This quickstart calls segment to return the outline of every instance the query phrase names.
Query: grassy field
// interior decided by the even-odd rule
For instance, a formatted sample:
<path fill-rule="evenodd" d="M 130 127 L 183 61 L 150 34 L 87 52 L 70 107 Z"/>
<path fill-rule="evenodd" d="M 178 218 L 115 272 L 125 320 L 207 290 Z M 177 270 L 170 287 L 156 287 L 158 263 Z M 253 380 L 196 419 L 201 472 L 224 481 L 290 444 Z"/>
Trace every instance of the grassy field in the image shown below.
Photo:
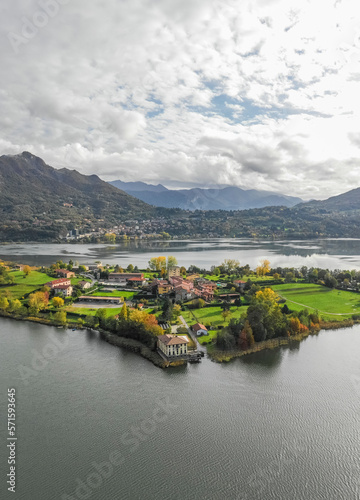
<path fill-rule="evenodd" d="M 204 336 L 201 336 L 197 337 L 198 342 L 202 345 L 210 342 L 215 339 L 217 334 L 217 330 L 210 330 L 208 335 Z"/>
<path fill-rule="evenodd" d="M 43 273 L 36 271 L 32 271 L 29 276 L 25 276 L 22 271 L 13 271 L 8 274 L 14 277 L 14 285 L 10 285 L 5 287 L 1 287 L 0 290 L 9 291 L 12 299 L 21 299 L 27 294 L 31 293 L 36 290 L 42 287 L 42 285 L 49 281 L 51 281 L 53 278 Z"/>
<path fill-rule="evenodd" d="M 21 271 L 13 271 L 9 273 L 9 274 L 13 276 L 15 280 L 15 283 L 30 285 L 36 285 L 40 287 L 41 286 L 45 283 L 54 279 L 56 279 L 47 275 L 47 274 L 36 271 L 32 271 L 29 276 L 25 276 L 23 272 Z"/>
<path fill-rule="evenodd" d="M 98 310 L 99 309 L 87 308 L 81 308 L 69 306 L 63 308 L 63 310 L 74 315 L 85 315 L 94 316 Z M 121 309 L 121 307 L 119 308 L 103 308 L 106 309 L 106 317 L 109 317 L 114 316 L 120 313 Z"/>
<path fill-rule="evenodd" d="M 242 278 L 236 278 L 246 282 L 249 279 L 254 282 L 258 283 L 272 281 L 274 280 L 273 276 L 268 275 L 261 277 L 260 275 L 260 277 L 255 274 L 249 274 L 251 275 L 240 277 Z M 210 280 L 210 281 L 221 282 L 230 282 L 232 278 L 231 275 L 223 275 L 219 276 L 211 275 L 203 275 L 204 278 Z"/>
<path fill-rule="evenodd" d="M 286 299 L 288 307 L 293 310 L 300 310 L 306 307 L 310 310 L 318 310 L 324 319 L 339 320 L 351 317 L 352 314 L 360 314 L 360 295 L 352 292 L 332 289 L 319 285 L 303 283 L 293 283 L 289 284 L 275 285 L 271 288 Z"/>
<path fill-rule="evenodd" d="M 182 315 L 189 325 L 190 326 L 196 322 L 205 323 L 210 323 L 214 326 L 224 325 L 228 323 L 231 318 L 239 318 L 242 313 L 246 312 L 248 306 L 244 306 L 238 307 L 234 306 L 230 307 L 231 315 L 225 323 L 221 315 L 222 309 L 219 307 L 216 306 L 212 307 L 203 307 L 205 308 L 187 310 L 182 312 Z"/>

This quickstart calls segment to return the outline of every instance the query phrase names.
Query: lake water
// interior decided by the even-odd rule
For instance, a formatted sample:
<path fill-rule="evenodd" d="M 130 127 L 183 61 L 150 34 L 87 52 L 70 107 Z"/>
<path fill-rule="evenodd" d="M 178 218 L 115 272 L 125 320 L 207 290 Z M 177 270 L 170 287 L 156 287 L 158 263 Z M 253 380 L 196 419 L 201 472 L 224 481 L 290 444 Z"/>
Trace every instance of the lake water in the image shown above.
<path fill-rule="evenodd" d="M 322 332 L 293 347 L 259 353 L 221 365 L 204 358 L 201 364 L 164 370 L 133 354 L 105 343 L 94 333 L 66 330 L 0 318 L 0 471 L 0 499 L 17 498 L 23 500 L 83 499 L 108 500 L 349 500 L 360 500 L 360 421 L 360 326 L 342 330 Z M 17 460 L 17 495 L 7 493 L 6 401 L 8 387 L 16 388 Z"/>
<path fill-rule="evenodd" d="M 238 259 L 242 265 L 249 264 L 251 268 L 255 268 L 261 259 L 267 258 L 271 263 L 272 267 L 299 267 L 303 266 L 336 269 L 360 269 L 360 239 L 336 239 L 287 241 L 261 241 L 241 239 L 210 239 L 206 240 L 192 240 L 150 241 L 140 240 L 125 242 L 118 245 L 92 244 L 32 244 L 0 245 L 0 258 L 7 260 L 16 260 L 20 263 L 27 263 L 31 265 L 49 265 L 59 258 L 67 262 L 71 259 L 80 263 L 89 263 L 99 260 L 106 264 L 118 264 L 126 268 L 131 263 L 140 267 L 146 267 L 150 258 L 159 255 L 175 255 L 180 265 L 187 267 L 193 264 L 203 268 L 209 268 L 213 265 L 217 265 L 227 258 Z"/>

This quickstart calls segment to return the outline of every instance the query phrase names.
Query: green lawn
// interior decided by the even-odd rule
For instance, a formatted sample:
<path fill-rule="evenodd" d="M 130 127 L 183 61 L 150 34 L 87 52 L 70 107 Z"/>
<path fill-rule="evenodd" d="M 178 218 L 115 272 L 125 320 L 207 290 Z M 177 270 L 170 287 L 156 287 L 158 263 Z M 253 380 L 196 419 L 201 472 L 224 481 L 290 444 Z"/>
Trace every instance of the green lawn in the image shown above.
<path fill-rule="evenodd" d="M 99 309 L 89 308 L 77 308 L 79 307 L 67 306 L 69 307 L 64 307 L 63 310 L 74 315 L 84 315 L 95 316 L 95 315 L 98 310 Z M 106 309 L 106 316 L 109 317 L 114 316 L 120 313 L 121 309 L 121 307 L 119 308 L 103 308 Z"/>
<path fill-rule="evenodd" d="M 243 281 L 247 281 L 249 279 L 253 282 L 259 284 L 261 284 L 261 282 L 265 282 L 272 281 L 274 280 L 273 276 L 268 275 L 262 276 L 257 276 L 256 274 L 252 274 L 248 276 L 243 276 L 245 277 L 241 278 Z"/>
<path fill-rule="evenodd" d="M 238 319 L 242 313 L 246 312 L 248 306 L 244 306 L 238 307 L 234 306 L 230 307 L 231 315 L 225 323 L 221 315 L 222 309 L 217 306 L 212 307 L 203 307 L 205 308 L 187 310 L 182 312 L 182 315 L 189 325 L 190 326 L 196 322 L 205 323 L 210 323 L 215 326 L 228 324 L 229 320 L 232 318 Z"/>
<path fill-rule="evenodd" d="M 261 277 L 259 277 L 255 274 L 249 274 L 251 275 L 240 277 L 242 278 L 234 278 L 236 279 L 240 279 L 245 282 L 249 279 L 254 282 L 258 283 L 272 281 L 274 280 L 273 276 L 268 275 Z M 232 276 L 228 275 L 226 275 L 220 278 L 220 276 L 210 275 L 204 275 L 203 277 L 208 280 L 224 283 L 225 282 L 229 282 L 232 280 Z"/>
<path fill-rule="evenodd" d="M 25 276 L 23 272 L 21 271 L 13 271 L 9 273 L 10 275 L 14 276 L 15 282 L 24 285 L 37 285 L 40 287 L 45 283 L 49 281 L 56 279 L 47 275 L 47 274 L 36 271 L 32 271 L 29 276 Z"/>
<path fill-rule="evenodd" d="M 54 279 L 46 274 L 36 271 L 32 271 L 29 276 L 25 276 L 22 271 L 11 271 L 9 274 L 13 276 L 15 280 L 14 285 L 10 285 L 0 288 L 0 291 L 9 291 L 12 299 L 22 299 L 25 295 L 33 292 L 38 289 L 42 287 L 43 284 Z"/>
<path fill-rule="evenodd" d="M 217 334 L 217 330 L 209 330 L 208 333 L 208 335 L 205 335 L 197 337 L 198 342 L 202 345 L 210 342 L 210 344 L 212 340 L 216 338 Z"/>
<path fill-rule="evenodd" d="M 288 284 L 274 285 L 271 288 L 285 299 L 289 308 L 295 310 L 300 310 L 305 307 L 311 310 L 318 310 L 324 319 L 328 318 L 334 320 L 338 315 L 338 319 L 342 319 L 349 317 L 353 314 L 360 314 L 360 295 L 353 292 L 331 289 L 320 285 L 303 283 L 292 283 Z"/>

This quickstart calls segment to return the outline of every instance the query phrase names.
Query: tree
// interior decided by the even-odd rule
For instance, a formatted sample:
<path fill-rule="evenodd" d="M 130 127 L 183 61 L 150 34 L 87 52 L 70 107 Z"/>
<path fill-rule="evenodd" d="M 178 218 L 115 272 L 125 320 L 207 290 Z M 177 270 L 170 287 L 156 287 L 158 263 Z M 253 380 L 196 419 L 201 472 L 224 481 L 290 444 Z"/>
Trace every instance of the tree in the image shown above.
<path fill-rule="evenodd" d="M 212 273 L 214 276 L 218 276 L 220 275 L 220 271 L 219 267 L 215 267 L 212 272 Z"/>
<path fill-rule="evenodd" d="M 164 320 L 165 321 L 169 321 L 172 319 L 173 311 L 173 306 L 172 302 L 168 299 L 166 299 L 163 305 L 162 311 L 163 310 L 162 316 Z"/>
<path fill-rule="evenodd" d="M 132 273 L 134 270 L 134 266 L 131 264 L 130 263 L 127 267 L 127 272 Z"/>
<path fill-rule="evenodd" d="M 155 315 L 151 314 L 149 314 L 145 311 L 141 311 L 136 309 L 132 311 L 131 310 L 130 318 L 132 321 L 136 321 L 143 324 L 145 326 L 146 330 L 154 334 L 155 335 L 161 335 L 162 333 L 162 329 L 158 324 L 158 322 Z"/>
<path fill-rule="evenodd" d="M 295 280 L 295 276 L 293 272 L 290 271 L 285 274 L 285 283 L 289 283 Z"/>
<path fill-rule="evenodd" d="M 221 304 L 220 307 L 224 310 L 222 311 L 229 310 L 230 310 L 231 305 L 230 300 L 229 302 L 226 298 Z"/>
<path fill-rule="evenodd" d="M 216 345 L 219 349 L 224 350 L 230 350 L 234 349 L 235 345 L 235 339 L 233 335 L 226 329 L 222 329 L 224 330 L 219 331 L 216 338 Z"/>
<path fill-rule="evenodd" d="M 94 326 L 94 322 L 95 322 L 94 316 L 88 315 L 85 318 L 85 325 L 90 328 L 92 328 Z"/>
<path fill-rule="evenodd" d="M 116 239 L 116 234 L 114 233 L 106 233 L 105 236 L 105 240 L 110 243 L 115 243 Z"/>
<path fill-rule="evenodd" d="M 171 235 L 168 233 L 164 231 L 160 233 L 161 237 L 164 239 L 171 239 Z"/>
<path fill-rule="evenodd" d="M 298 334 L 300 331 L 300 323 L 301 325 L 299 318 L 295 317 L 291 317 L 293 318 L 290 318 L 290 328 L 291 334 Z"/>
<path fill-rule="evenodd" d="M 19 311 L 22 305 L 20 301 L 21 300 L 15 299 L 9 301 L 9 309 L 10 311 L 15 313 L 15 312 Z"/>
<path fill-rule="evenodd" d="M 151 270 L 159 271 L 162 269 L 166 269 L 166 257 L 164 256 L 160 256 L 158 257 L 154 257 L 150 259 L 148 263 Z"/>
<path fill-rule="evenodd" d="M 100 321 L 104 321 L 107 315 L 107 310 L 104 308 L 99 308 L 96 313 L 95 315 Z"/>
<path fill-rule="evenodd" d="M 67 315 L 65 311 L 59 311 L 55 313 L 54 317 L 54 321 L 57 323 L 62 324 L 60 325 L 65 325 L 67 321 Z"/>
<path fill-rule="evenodd" d="M 9 307 L 9 302 L 7 298 L 5 297 L 0 297 L 0 309 L 4 310 L 4 311 L 8 309 Z"/>
<path fill-rule="evenodd" d="M 241 305 L 241 297 L 240 295 L 235 299 L 234 304 L 235 306 L 240 307 Z"/>
<path fill-rule="evenodd" d="M 348 277 L 347 279 L 346 277 L 343 281 L 343 286 L 344 288 L 348 288 L 350 284 Z"/>
<path fill-rule="evenodd" d="M 181 306 L 179 304 L 175 304 L 173 307 L 173 315 L 177 317 L 179 317 L 181 314 Z"/>
<path fill-rule="evenodd" d="M 32 271 L 30 266 L 29 265 L 25 265 L 23 268 L 24 276 L 25 277 L 29 276 L 31 272 Z"/>
<path fill-rule="evenodd" d="M 249 321 L 246 321 L 243 329 L 240 333 L 239 337 L 238 344 L 241 350 L 246 350 L 250 348 L 255 342 L 252 330 Z"/>
<path fill-rule="evenodd" d="M 318 278 L 318 270 L 312 267 L 308 274 L 308 280 L 311 282 L 317 282 Z"/>
<path fill-rule="evenodd" d="M 54 297 L 52 300 L 53 306 L 58 309 L 64 306 L 64 299 L 60 297 Z"/>
<path fill-rule="evenodd" d="M 170 254 L 167 258 L 167 269 L 171 268 L 172 267 L 177 266 L 178 262 L 176 258 L 174 256 L 170 256 Z"/>
<path fill-rule="evenodd" d="M 9 275 L 7 267 L 1 264 L 0 265 L 0 285 L 12 284 L 14 281 L 14 276 L 10 275 Z"/>
<path fill-rule="evenodd" d="M 261 261 L 260 260 L 260 265 L 256 268 L 256 272 L 258 276 L 265 276 L 265 274 L 269 273 L 271 269 L 270 265 L 270 261 L 266 259 L 265 259 Z"/>
<path fill-rule="evenodd" d="M 82 273 L 86 272 L 86 267 L 82 265 L 80 265 L 79 268 L 79 272 Z"/>
<path fill-rule="evenodd" d="M 125 320 L 125 322 L 128 318 L 128 310 L 126 304 L 124 303 L 119 314 L 119 320 Z"/>
<path fill-rule="evenodd" d="M 49 300 L 49 296 L 48 292 L 42 292 L 38 291 L 33 293 L 29 296 L 29 300 L 28 302 L 31 314 L 38 314 L 39 312 L 47 307 Z"/>
<path fill-rule="evenodd" d="M 324 277 L 324 281 L 325 285 L 326 286 L 330 288 L 335 288 L 337 285 L 338 284 L 336 278 L 333 276 L 328 272 L 327 272 Z"/>
<path fill-rule="evenodd" d="M 235 271 L 236 268 L 240 266 L 240 264 L 238 260 L 232 259 L 225 259 L 223 263 L 221 265 L 224 269 L 225 273 L 230 274 Z"/>
<path fill-rule="evenodd" d="M 225 322 L 226 322 L 226 321 L 231 315 L 231 311 L 228 309 L 224 309 L 221 313 L 221 315 L 223 318 Z"/>

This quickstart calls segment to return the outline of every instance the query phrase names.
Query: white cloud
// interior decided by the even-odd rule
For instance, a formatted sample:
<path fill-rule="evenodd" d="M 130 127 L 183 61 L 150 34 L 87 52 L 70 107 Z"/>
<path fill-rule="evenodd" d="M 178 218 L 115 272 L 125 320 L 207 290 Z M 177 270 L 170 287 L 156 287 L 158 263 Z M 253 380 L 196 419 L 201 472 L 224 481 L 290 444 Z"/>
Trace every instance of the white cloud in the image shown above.
<path fill-rule="evenodd" d="M 97 173 L 106 180 L 119 179 L 207 186 L 226 183 L 273 190 L 299 196 L 324 198 L 353 188 L 357 181 L 360 164 L 359 150 L 360 138 L 358 87 L 360 68 L 360 20 L 355 0 L 329 1 L 262 0 L 239 2 L 232 0 L 160 0 L 93 1 L 86 4 L 77 0 L 58 2 L 58 12 L 30 35 L 31 24 L 39 20 L 40 3 L 22 0 L 2 6 L 1 29 L 2 80 L 0 85 L 1 129 L 0 154 L 12 154 L 27 149 L 56 167 L 68 166 L 84 173 Z M 16 45 L 13 38 L 29 35 Z"/>

